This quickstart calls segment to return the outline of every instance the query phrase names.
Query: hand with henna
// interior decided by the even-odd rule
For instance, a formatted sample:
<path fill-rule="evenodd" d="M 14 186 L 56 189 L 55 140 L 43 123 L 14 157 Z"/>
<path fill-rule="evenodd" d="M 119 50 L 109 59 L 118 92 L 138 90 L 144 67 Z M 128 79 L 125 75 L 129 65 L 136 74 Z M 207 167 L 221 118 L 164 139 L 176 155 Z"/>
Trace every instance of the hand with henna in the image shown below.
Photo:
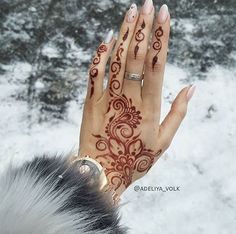
<path fill-rule="evenodd" d="M 80 135 L 79 158 L 88 155 L 101 164 L 104 169 L 110 185 L 116 192 L 120 196 L 125 189 L 134 181 L 144 176 L 168 147 L 172 140 L 186 113 L 188 103 L 194 92 L 195 87 L 191 85 L 182 89 L 174 100 L 170 111 L 160 124 L 161 99 L 164 73 L 167 54 L 170 26 L 170 15 L 168 11 L 168 7 L 164 4 L 156 15 L 152 0 L 146 0 L 143 6 L 138 10 L 137 6 L 133 3 L 127 12 L 121 27 L 118 39 L 114 39 L 112 31 L 109 32 L 105 39 L 98 48 L 93 59 L 89 72 L 87 95 L 85 101 Z M 104 90 L 103 85 L 105 74 L 105 67 L 111 54 L 111 59 L 107 86 Z M 130 74 L 135 74 L 135 76 L 142 79 L 130 79 Z"/>

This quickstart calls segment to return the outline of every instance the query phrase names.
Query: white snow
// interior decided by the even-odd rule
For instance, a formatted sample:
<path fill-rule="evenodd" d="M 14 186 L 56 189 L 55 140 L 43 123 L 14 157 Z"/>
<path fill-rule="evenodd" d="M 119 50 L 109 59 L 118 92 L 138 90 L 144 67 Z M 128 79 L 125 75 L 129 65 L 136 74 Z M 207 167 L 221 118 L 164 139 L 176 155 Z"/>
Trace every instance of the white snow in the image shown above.
<path fill-rule="evenodd" d="M 55 45 L 52 44 L 54 43 L 47 43 L 47 45 L 46 43 L 42 49 L 42 53 L 43 55 L 48 57 L 49 58 L 56 58 L 60 56 L 59 52 Z"/>

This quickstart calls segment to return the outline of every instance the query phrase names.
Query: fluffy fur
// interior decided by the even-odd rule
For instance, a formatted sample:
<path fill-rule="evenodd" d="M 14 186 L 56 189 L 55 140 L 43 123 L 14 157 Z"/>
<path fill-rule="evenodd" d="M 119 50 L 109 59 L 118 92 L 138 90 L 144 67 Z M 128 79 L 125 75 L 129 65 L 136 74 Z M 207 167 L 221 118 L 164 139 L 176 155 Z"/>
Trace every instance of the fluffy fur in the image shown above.
<path fill-rule="evenodd" d="M 38 157 L 18 168 L 15 168 L 10 165 L 4 174 L 0 177 L 0 234 L 83 234 L 121 234 L 126 233 L 126 229 L 119 225 L 118 207 L 110 206 L 105 195 L 99 192 L 97 188 L 89 186 L 87 179 L 80 176 L 74 168 L 68 168 L 65 157 L 51 157 L 44 156 Z"/>

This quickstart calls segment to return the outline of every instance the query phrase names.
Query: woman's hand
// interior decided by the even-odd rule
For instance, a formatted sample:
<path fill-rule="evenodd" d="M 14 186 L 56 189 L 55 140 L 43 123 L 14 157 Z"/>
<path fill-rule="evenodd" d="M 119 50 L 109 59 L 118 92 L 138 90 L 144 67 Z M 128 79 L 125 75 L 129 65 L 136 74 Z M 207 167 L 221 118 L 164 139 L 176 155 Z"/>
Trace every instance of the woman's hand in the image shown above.
<path fill-rule="evenodd" d="M 156 18 L 154 17 L 155 11 L 152 0 L 146 0 L 139 13 L 135 4 L 133 4 L 127 13 L 121 27 L 119 37 L 116 43 L 111 31 L 104 41 L 98 48 L 90 68 L 87 94 L 85 102 L 80 137 L 79 156 L 89 155 L 96 160 L 105 168 L 105 172 L 110 184 L 119 196 L 133 181 L 134 181 L 144 176 L 170 144 L 187 111 L 187 105 L 194 92 L 195 87 L 189 86 L 180 91 L 173 103 L 169 113 L 160 125 L 161 95 L 165 65 L 166 61 L 170 27 L 170 16 L 166 5 L 162 6 Z M 109 73 L 109 79 L 106 89 L 103 89 L 103 83 L 105 75 L 105 68 L 110 54 L 112 54 Z M 143 81 L 139 80 L 132 80 L 132 73 L 139 79 L 144 72 Z"/>

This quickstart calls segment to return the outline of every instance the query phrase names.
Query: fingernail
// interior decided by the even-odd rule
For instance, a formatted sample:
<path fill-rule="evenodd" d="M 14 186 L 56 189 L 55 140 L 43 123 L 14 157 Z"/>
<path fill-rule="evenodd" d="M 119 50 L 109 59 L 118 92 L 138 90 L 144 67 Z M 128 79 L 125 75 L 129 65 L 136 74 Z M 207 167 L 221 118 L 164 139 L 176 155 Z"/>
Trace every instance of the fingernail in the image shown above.
<path fill-rule="evenodd" d="M 168 7 L 165 3 L 160 9 L 158 15 L 158 20 L 157 18 L 158 23 L 163 24 L 166 22 L 169 12 L 168 9 Z"/>
<path fill-rule="evenodd" d="M 187 97 L 186 95 L 187 98 L 188 103 L 189 102 L 193 95 L 195 91 L 196 87 L 197 86 L 191 85 L 189 88 L 188 92 L 187 93 Z"/>
<path fill-rule="evenodd" d="M 104 42 L 105 44 L 109 44 L 111 41 L 113 37 L 113 30 L 110 30 L 107 34 L 104 40 Z"/>
<path fill-rule="evenodd" d="M 145 1 L 142 8 L 142 13 L 148 15 L 146 14 L 150 14 L 152 12 L 153 6 L 153 1 L 151 0 L 145 0 Z"/>
<path fill-rule="evenodd" d="M 133 3 L 130 8 L 127 15 L 127 22 L 130 23 L 134 22 L 135 18 L 136 18 L 138 10 L 137 12 L 137 5 Z"/>

